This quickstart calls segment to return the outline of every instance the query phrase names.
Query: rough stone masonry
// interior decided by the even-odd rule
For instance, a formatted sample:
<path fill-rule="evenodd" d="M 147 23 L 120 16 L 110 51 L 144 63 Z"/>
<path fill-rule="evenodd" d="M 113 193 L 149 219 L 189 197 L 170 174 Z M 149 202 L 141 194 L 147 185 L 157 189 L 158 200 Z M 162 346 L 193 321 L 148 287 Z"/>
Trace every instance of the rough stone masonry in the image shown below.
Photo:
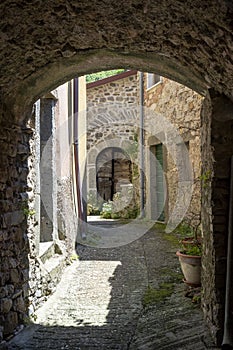
<path fill-rule="evenodd" d="M 233 67 L 233 33 L 232 26 L 233 8 L 230 0 L 205 1 L 197 0 L 185 2 L 166 0 L 162 2 L 152 1 L 141 4 L 137 0 L 100 2 L 95 0 L 90 3 L 83 0 L 79 1 L 28 2 L 7 0 L 1 3 L 0 40 L 1 44 L 0 61 L 0 99 L 1 103 L 0 116 L 1 161 L 0 165 L 1 175 L 1 286 L 1 326 L 7 334 L 12 332 L 13 325 L 17 325 L 27 299 L 25 289 L 28 278 L 28 256 L 29 250 L 27 225 L 22 206 L 25 194 L 32 186 L 27 184 L 29 141 L 29 136 L 26 121 L 30 116 L 32 105 L 38 98 L 62 83 L 76 76 L 91 72 L 122 67 L 153 72 L 172 79 L 189 87 L 206 96 L 202 111 L 202 171 L 211 175 L 203 193 L 203 229 L 204 233 L 203 278 L 203 303 L 205 316 L 217 341 L 221 343 L 223 330 L 226 263 L 228 203 L 229 199 L 230 154 L 233 154 L 233 145 L 229 131 L 232 127 Z"/>

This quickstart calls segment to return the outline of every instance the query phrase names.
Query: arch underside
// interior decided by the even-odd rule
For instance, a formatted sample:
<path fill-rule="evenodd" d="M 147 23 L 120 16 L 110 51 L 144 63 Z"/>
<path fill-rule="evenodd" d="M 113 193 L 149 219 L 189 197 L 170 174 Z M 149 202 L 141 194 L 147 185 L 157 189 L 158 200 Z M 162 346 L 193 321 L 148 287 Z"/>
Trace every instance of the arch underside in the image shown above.
<path fill-rule="evenodd" d="M 152 1 L 141 4 L 134 0 L 125 2 L 120 0 L 116 4 L 113 0 L 100 3 L 94 0 L 90 4 L 85 1 L 62 1 L 57 0 L 52 2 L 40 2 L 32 6 L 30 2 L 14 3 L 10 1 L 4 1 L 0 6 L 1 16 L 1 51 L 0 56 L 1 66 L 0 81 L 3 99 L 16 114 L 24 114 L 26 109 L 39 97 L 73 77 L 96 71 L 121 67 L 156 73 L 174 80 L 185 85 L 202 94 L 209 88 L 213 88 L 229 97 L 232 97 L 233 80 L 232 49 L 232 28 L 233 8 L 230 1 L 216 1 L 208 0 L 204 3 L 199 0 L 184 2 L 166 0 L 162 2 Z"/>

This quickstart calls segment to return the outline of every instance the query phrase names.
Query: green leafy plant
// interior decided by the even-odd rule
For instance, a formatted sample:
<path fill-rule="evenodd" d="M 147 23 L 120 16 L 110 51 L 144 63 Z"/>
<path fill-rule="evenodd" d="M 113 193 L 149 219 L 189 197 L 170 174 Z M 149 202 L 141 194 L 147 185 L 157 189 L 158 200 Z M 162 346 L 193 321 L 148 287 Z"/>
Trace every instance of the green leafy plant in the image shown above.
<path fill-rule="evenodd" d="M 102 71 L 99 72 L 86 75 L 86 82 L 88 83 L 100 80 L 110 76 L 113 76 L 118 74 L 124 72 L 124 69 L 118 69 L 114 70 Z"/>
<path fill-rule="evenodd" d="M 77 261 L 79 258 L 79 256 L 75 253 L 73 253 L 70 257 L 70 261 Z"/>
<path fill-rule="evenodd" d="M 88 217 L 90 215 L 100 215 L 100 209 L 97 207 L 89 203 L 87 205 L 87 213 Z"/>
<path fill-rule="evenodd" d="M 111 213 L 111 218 L 114 219 L 119 219 L 120 217 L 118 213 Z"/>
<path fill-rule="evenodd" d="M 181 253 L 191 256 L 201 256 L 202 252 L 201 246 L 199 242 L 197 242 L 192 244 L 191 244 L 184 247 L 183 248 L 181 251 Z"/>
<path fill-rule="evenodd" d="M 116 213 L 114 213 L 113 203 L 112 201 L 108 201 L 108 202 L 103 203 L 101 214 L 101 217 L 107 219 L 115 219 L 119 218 L 118 214 Z"/>
<path fill-rule="evenodd" d="M 192 302 L 195 304 L 201 304 L 201 297 L 200 293 L 195 295 L 194 295 L 192 299 Z"/>
<path fill-rule="evenodd" d="M 204 188 L 208 187 L 208 186 L 210 183 L 212 174 L 211 170 L 209 170 L 205 171 L 205 172 L 201 174 L 199 178 L 202 183 L 203 187 Z"/>
<path fill-rule="evenodd" d="M 21 204 L 21 208 L 24 214 L 27 218 L 32 218 L 36 213 L 37 212 L 33 209 L 30 209 L 29 206 L 28 200 L 23 200 Z"/>
<path fill-rule="evenodd" d="M 91 192 L 88 196 L 87 205 L 87 215 L 100 215 L 100 211 L 101 205 L 102 203 L 99 201 L 97 201 L 96 196 L 92 193 Z"/>
<path fill-rule="evenodd" d="M 195 256 L 201 256 L 202 252 L 202 243 L 200 225 L 200 216 L 194 220 L 191 220 L 191 218 L 188 222 L 187 219 L 180 224 L 177 228 L 176 230 L 180 236 L 180 240 L 179 240 L 181 247 L 180 252 L 183 254 Z"/>
<path fill-rule="evenodd" d="M 187 222 L 183 221 L 183 222 L 179 224 L 177 228 L 175 230 L 175 234 L 176 232 L 179 236 L 181 240 L 182 239 L 186 237 L 193 237 L 194 234 L 193 229 L 191 226 L 189 226 Z"/>
<path fill-rule="evenodd" d="M 35 213 L 35 210 L 31 210 L 27 208 L 24 208 L 23 210 L 24 214 L 28 217 L 33 217 L 31 216 L 35 215 L 36 211 Z"/>

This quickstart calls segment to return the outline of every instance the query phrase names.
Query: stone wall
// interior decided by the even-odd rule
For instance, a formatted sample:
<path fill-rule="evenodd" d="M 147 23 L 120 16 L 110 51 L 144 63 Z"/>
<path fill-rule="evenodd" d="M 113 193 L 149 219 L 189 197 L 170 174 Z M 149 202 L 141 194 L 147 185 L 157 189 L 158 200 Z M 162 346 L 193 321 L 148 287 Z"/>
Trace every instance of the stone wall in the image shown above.
<path fill-rule="evenodd" d="M 72 190 L 73 185 L 71 176 L 58 179 L 58 191 L 57 198 L 58 232 L 58 236 L 59 240 L 65 241 L 66 247 L 68 253 L 73 253 L 75 246 L 76 237 L 78 228 L 78 224 L 77 215 L 75 211 L 74 204 L 74 200 Z"/>
<path fill-rule="evenodd" d="M 87 104 L 88 108 L 95 107 L 100 104 L 105 103 L 117 104 L 119 103 L 127 105 L 133 105 L 138 104 L 138 77 L 136 71 L 132 71 L 124 73 L 124 72 L 110 78 L 106 78 L 99 81 L 87 84 Z"/>
<path fill-rule="evenodd" d="M 186 87 L 168 79 L 162 77 L 161 82 L 148 89 L 146 88 L 147 76 L 148 75 L 144 74 L 145 100 L 145 104 L 146 108 L 145 113 L 146 142 L 149 152 L 149 147 L 154 144 L 164 143 L 164 167 L 167 192 L 167 200 L 165 209 L 166 213 L 166 220 L 170 217 L 175 204 L 177 193 L 178 174 L 175 162 L 176 156 L 179 164 L 185 169 L 187 168 L 185 163 L 182 164 L 182 156 L 179 157 L 179 151 L 178 147 L 181 146 L 181 141 L 176 140 L 177 135 L 181 135 L 184 145 L 188 148 L 194 181 L 194 189 L 191 202 L 186 217 L 198 217 L 200 212 L 200 183 L 199 179 L 201 162 L 200 161 L 200 113 L 202 101 L 202 97 L 193 91 Z M 170 133 L 173 133 L 174 144 L 169 146 Z M 153 121 L 156 126 L 154 135 L 150 134 L 153 129 L 151 124 Z M 146 162 L 149 163 L 149 155 Z M 146 195 L 149 196 L 150 192 Z M 150 187 L 147 188 L 150 191 Z M 157 134 L 158 138 L 155 137 Z M 171 150 L 175 153 L 170 152 Z"/>
<path fill-rule="evenodd" d="M 77 229 L 77 219 L 73 204 L 72 187 L 72 180 L 70 176 L 70 148 L 68 136 L 70 124 L 67 119 L 67 86 L 64 86 L 54 91 L 38 101 L 34 107 L 35 112 L 30 119 L 30 125 L 33 131 L 33 136 L 30 142 L 30 155 L 27 162 L 31 165 L 27 180 L 32 189 L 28 204 L 29 205 L 27 218 L 28 224 L 28 235 L 30 247 L 29 258 L 30 267 L 29 278 L 29 285 L 28 306 L 29 316 L 32 320 L 35 310 L 42 304 L 55 289 L 70 255 L 74 252 Z M 58 147 L 62 148 L 63 154 L 58 152 Z"/>
<path fill-rule="evenodd" d="M 29 2 L 20 7 L 14 2 L 8 0 L 3 2 L 0 7 L 2 15 L 2 58 L 1 85 L 5 96 L 9 96 L 9 107 L 12 102 L 12 96 L 18 108 L 25 106 L 28 102 L 75 76 L 101 70 L 122 67 L 158 72 L 184 84 L 203 92 L 209 86 L 215 87 L 219 91 L 224 91 L 228 96 L 232 96 L 233 80 L 231 55 L 232 51 L 232 7 L 231 1 L 196 0 L 192 0 L 192 6 L 184 6 L 184 2 L 166 0 L 161 3 L 156 1 L 140 4 L 134 1 L 128 2 L 120 0 L 116 3 L 112 0 L 100 5 L 96 0 L 89 4 L 83 0 L 78 3 L 74 0 L 61 2 L 57 0 L 45 4 L 39 2 L 32 8 Z M 11 23 L 18 23 L 14 27 Z"/>
<path fill-rule="evenodd" d="M 202 211 L 201 213 L 202 217 L 203 239 L 203 250 L 202 263 L 203 267 L 202 274 L 202 281 L 203 295 L 202 306 L 204 313 L 206 319 L 211 328 L 211 332 L 215 338 L 218 331 L 219 331 L 218 312 L 219 304 L 218 306 L 215 284 L 215 256 L 214 241 L 212 221 L 212 209 L 211 205 L 212 197 L 211 192 L 213 172 L 213 154 L 211 144 L 211 123 L 212 107 L 210 98 L 208 96 L 204 99 L 201 114 L 201 122 L 202 126 L 201 131 L 201 145 L 202 167 L 202 173 L 208 174 L 207 179 L 202 185 Z"/>
<path fill-rule="evenodd" d="M 27 235 L 29 243 L 29 252 L 28 256 L 29 262 L 29 274 L 27 302 L 27 315 L 24 321 L 29 321 L 29 317 L 33 321 L 35 310 L 45 302 L 50 294 L 54 291 L 61 276 L 60 273 L 54 274 L 49 270 L 41 256 L 40 242 L 42 241 L 44 236 L 42 231 L 43 227 L 40 223 L 41 216 L 44 213 L 37 213 L 36 196 L 38 190 L 36 180 L 37 172 L 36 163 L 40 154 L 36 154 L 36 143 L 35 141 L 38 136 L 35 129 L 35 114 L 36 110 L 34 105 L 34 112 L 28 122 L 30 124 L 31 132 L 31 136 L 29 143 L 30 152 L 27 160 L 29 172 L 27 178 L 28 193 L 27 206 L 25 210 L 27 221 Z M 51 250 L 53 255 L 59 251 L 59 255 L 64 254 L 64 260 L 66 256 L 65 247 L 62 252 L 58 250 L 62 249 L 57 244 L 56 251 Z M 64 265 L 60 268 L 64 267 Z M 56 229 L 57 231 L 57 224 Z"/>
<path fill-rule="evenodd" d="M 155 126 L 159 119 L 152 114 L 161 115 L 177 129 L 177 134 L 181 135 L 185 144 L 188 148 L 192 167 L 192 174 L 195 181 L 194 190 L 187 217 L 196 223 L 199 219 L 200 207 L 200 183 L 199 179 L 200 173 L 200 111 L 202 99 L 199 95 L 186 87 L 165 78 L 162 79 L 160 83 L 149 89 L 146 89 L 147 81 L 147 74 L 144 74 L 145 102 L 145 131 L 146 139 L 145 143 L 147 149 L 144 149 L 146 156 L 145 174 L 147 187 L 146 200 L 146 212 L 148 217 L 152 217 L 150 208 L 154 206 L 151 196 L 151 183 L 149 146 L 153 145 L 153 137 L 159 130 L 154 130 Z M 135 74 L 126 78 L 112 81 L 105 84 L 95 83 L 89 84 L 93 86 L 87 89 L 87 105 L 89 110 L 88 117 L 88 136 L 87 136 L 89 152 L 88 162 L 89 176 L 89 188 L 95 193 L 95 179 L 96 175 L 95 168 L 95 162 L 97 154 L 102 150 L 95 146 L 100 145 L 107 141 L 110 146 L 113 139 L 119 139 L 121 143 L 123 139 L 135 142 L 135 134 L 137 139 L 139 134 L 139 75 Z M 171 214 L 176 201 L 178 176 L 177 169 L 174 160 L 174 155 L 170 154 L 164 146 L 164 165 L 167 194 L 167 200 L 165 206 L 166 221 Z M 117 113 L 119 105 L 127 107 L 131 104 L 133 113 L 137 112 L 137 120 L 128 118 L 128 113 Z M 159 127 L 164 135 L 167 133 L 166 127 L 161 120 Z M 95 88 L 94 84 L 99 84 Z M 178 150 L 174 149 L 177 154 Z"/>
<path fill-rule="evenodd" d="M 1 111 L 0 144 L 1 144 L 0 179 L 1 194 L 0 205 L 1 216 L 0 217 L 0 255 L 1 259 L 0 270 L 0 341 L 4 337 L 11 334 L 15 329 L 23 320 L 25 316 L 27 307 L 25 303 L 28 296 L 29 266 L 28 254 L 29 252 L 29 239 L 27 235 L 27 221 L 28 199 L 32 189 L 30 183 L 27 183 L 27 178 L 31 164 L 28 164 L 27 159 L 30 153 L 29 141 L 31 136 L 31 129 L 24 125 L 20 125 L 14 122 L 6 111 Z"/>
<path fill-rule="evenodd" d="M 114 139 L 115 136 L 125 140 L 134 140 L 134 135 L 137 129 L 138 123 L 138 99 L 139 95 L 138 88 L 138 77 L 136 71 L 123 73 L 111 78 L 113 79 L 109 83 L 109 78 L 103 79 L 99 82 L 87 84 L 87 108 L 88 112 L 87 117 L 87 149 L 90 149 L 90 147 L 106 140 Z M 127 73 L 128 73 L 128 76 L 124 77 Z"/>
<path fill-rule="evenodd" d="M 33 320 L 35 310 L 42 304 L 55 289 L 67 260 L 67 256 L 74 251 L 77 228 L 74 221 L 74 209 L 72 205 L 71 180 L 59 182 L 58 212 L 60 221 L 59 238 L 64 242 L 55 239 L 51 250 L 52 258 L 60 261 L 55 270 L 50 270 L 48 264 L 42 259 L 40 249 L 40 213 L 37 201 L 40 196 L 37 180 L 39 170 L 40 156 L 38 152 L 38 133 L 35 129 L 35 119 L 36 107 L 33 112 L 25 124 L 20 125 L 11 120 L 11 116 L 4 110 L 2 117 L 0 132 L 1 155 L 0 170 L 0 186 L 1 190 L 0 207 L 0 311 L 0 341 L 15 332 L 23 324 L 28 322 L 30 317 Z"/>
<path fill-rule="evenodd" d="M 225 312 L 224 307 L 225 300 L 228 235 L 229 206 L 230 198 L 230 178 L 233 174 L 231 174 L 231 159 L 233 152 L 233 119 L 232 115 L 233 105 L 227 98 L 210 90 L 211 95 L 206 97 L 202 111 L 202 171 L 203 175 L 202 186 L 202 221 L 204 238 L 203 271 L 202 277 L 203 283 L 203 308 L 207 321 L 218 344 L 221 345 L 223 334 L 224 316 Z M 229 297 L 231 301 L 233 297 L 232 289 L 230 286 L 229 291 Z M 229 314 L 229 324 L 232 324 L 232 308 Z M 229 334 L 233 331 L 231 326 Z"/>
<path fill-rule="evenodd" d="M 139 123 L 138 110 L 138 76 L 135 70 L 130 72 L 124 72 L 116 76 L 92 83 L 87 85 L 87 147 L 88 151 L 87 156 L 87 166 L 88 188 L 89 194 L 97 198 L 96 179 L 96 160 L 99 153 L 105 149 L 111 147 L 121 148 L 130 158 L 132 162 L 133 174 L 138 173 L 136 170 L 138 166 L 137 144 Z M 138 176 L 133 176 L 133 182 L 135 190 L 138 194 Z"/>

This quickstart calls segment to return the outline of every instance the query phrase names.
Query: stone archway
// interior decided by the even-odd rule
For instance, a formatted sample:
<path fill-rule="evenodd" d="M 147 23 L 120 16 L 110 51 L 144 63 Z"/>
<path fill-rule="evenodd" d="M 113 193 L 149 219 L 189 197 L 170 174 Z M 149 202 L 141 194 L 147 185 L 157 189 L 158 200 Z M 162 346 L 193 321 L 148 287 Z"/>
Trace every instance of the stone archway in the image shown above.
<path fill-rule="evenodd" d="M 1 272 L 1 286 L 14 285 L 14 291 L 10 294 L 15 295 L 15 289 L 21 293 L 16 299 L 14 312 L 8 310 L 10 304 L 4 304 L 4 327 L 8 327 L 7 333 L 12 333 L 14 326 L 18 324 L 18 318 L 25 310 L 23 292 L 28 280 L 27 272 L 28 262 L 28 241 L 25 234 L 27 229 L 22 207 L 32 187 L 28 185 L 28 172 L 35 164 L 27 162 L 30 151 L 31 128 L 25 123 L 31 112 L 32 103 L 40 96 L 62 83 L 78 75 L 103 69 L 123 67 L 153 72 L 175 80 L 205 95 L 209 88 L 215 89 L 206 99 L 203 109 L 203 171 L 211 171 L 210 185 L 204 200 L 205 233 L 205 255 L 203 262 L 206 272 L 203 277 L 204 289 L 204 309 L 207 320 L 212 327 L 213 333 L 220 340 L 223 328 L 225 276 L 226 266 L 225 262 L 227 242 L 227 226 L 229 191 L 229 155 L 233 153 L 231 138 L 228 132 L 232 127 L 232 108 L 233 75 L 232 52 L 232 25 L 233 9 L 230 1 L 205 1 L 195 0 L 187 4 L 177 1 L 166 0 L 162 4 L 154 1 L 139 4 L 134 1 L 126 2 L 120 0 L 117 4 L 112 1 L 100 5 L 96 0 L 89 5 L 86 1 L 72 2 L 39 2 L 34 6 L 30 3 L 5 1 L 0 5 L 1 17 L 1 72 L 0 76 L 1 92 L 1 129 L 0 133 L 1 145 L 1 187 L 2 191 L 1 208 L 2 250 L 5 254 Z M 15 262 L 9 272 L 6 267 L 10 265 L 7 257 L 11 253 Z"/>
<path fill-rule="evenodd" d="M 30 3 L 19 5 L 6 1 L 1 5 L 2 21 L 2 41 L 1 60 L 3 68 L 2 73 L 2 91 L 5 101 L 14 99 L 15 111 L 23 113 L 27 104 L 43 94 L 75 76 L 88 72 L 117 67 L 135 68 L 144 71 L 150 71 L 175 80 L 184 84 L 199 92 L 203 93 L 209 87 L 213 87 L 220 93 L 224 92 L 227 96 L 232 96 L 232 66 L 231 61 L 232 5 L 227 1 L 219 1 L 214 3 L 210 0 L 204 4 L 199 0 L 192 1 L 190 5 L 168 0 L 161 4 L 154 1 L 139 5 L 135 2 L 126 3 L 121 0 L 117 5 L 113 1 L 100 5 L 94 1 L 90 6 L 84 2 L 74 3 L 65 2 L 61 4 L 57 1 L 45 6 L 39 3 L 32 7 Z M 18 23 L 13 27 L 11 23 Z"/>

